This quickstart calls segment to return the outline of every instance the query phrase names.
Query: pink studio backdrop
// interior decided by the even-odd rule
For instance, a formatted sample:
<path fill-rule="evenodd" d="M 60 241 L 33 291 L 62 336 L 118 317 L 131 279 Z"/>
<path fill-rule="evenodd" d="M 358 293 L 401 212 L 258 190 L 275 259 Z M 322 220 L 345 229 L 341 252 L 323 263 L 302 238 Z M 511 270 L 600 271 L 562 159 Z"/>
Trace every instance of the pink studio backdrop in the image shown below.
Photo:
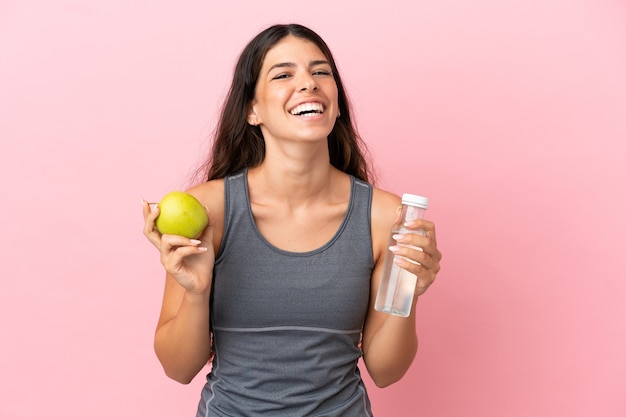
<path fill-rule="evenodd" d="M 380 185 L 398 193 L 407 191 L 428 195 L 444 258 L 439 280 L 419 303 L 420 353 L 404 380 L 382 391 L 367 380 L 376 416 L 489 417 L 566 416 L 626 416 L 626 302 L 626 269 L 624 265 L 626 146 L 626 5 L 612 0 L 478 1 L 325 1 L 302 3 L 274 0 L 251 3 L 194 1 L 0 1 L 0 96 L 2 263 L 0 371 L 0 416 L 193 416 L 204 376 L 185 387 L 166 379 L 152 351 L 152 336 L 160 305 L 163 275 L 156 252 L 141 235 L 140 198 L 155 200 L 171 189 L 184 188 L 191 170 L 202 157 L 237 54 L 253 35 L 271 23 L 299 21 L 318 31 L 331 45 L 355 106 L 357 119 L 380 173 Z"/>

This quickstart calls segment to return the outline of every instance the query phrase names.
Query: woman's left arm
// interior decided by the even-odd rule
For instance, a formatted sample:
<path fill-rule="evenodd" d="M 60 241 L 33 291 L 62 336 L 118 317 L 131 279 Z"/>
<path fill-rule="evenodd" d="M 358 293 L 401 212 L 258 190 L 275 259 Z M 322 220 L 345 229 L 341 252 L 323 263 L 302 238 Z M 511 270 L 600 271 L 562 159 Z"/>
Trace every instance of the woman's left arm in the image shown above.
<path fill-rule="evenodd" d="M 383 387 L 395 383 L 407 372 L 415 357 L 418 345 L 416 329 L 416 305 L 419 298 L 434 281 L 440 269 L 441 252 L 437 248 L 435 225 L 427 220 L 417 220 L 405 226 L 411 230 L 423 230 L 425 235 L 410 233 L 404 234 L 397 242 L 402 245 L 396 245 L 393 249 L 396 255 L 410 260 L 402 260 L 399 266 L 418 276 L 412 308 L 409 317 L 399 317 L 376 311 L 374 305 L 385 257 L 388 247 L 388 237 L 394 218 L 393 214 L 401 202 L 397 196 L 375 189 L 372 205 L 372 236 L 375 264 L 371 279 L 371 292 L 369 309 L 364 328 L 362 345 L 364 362 L 372 379 L 378 387 Z"/>

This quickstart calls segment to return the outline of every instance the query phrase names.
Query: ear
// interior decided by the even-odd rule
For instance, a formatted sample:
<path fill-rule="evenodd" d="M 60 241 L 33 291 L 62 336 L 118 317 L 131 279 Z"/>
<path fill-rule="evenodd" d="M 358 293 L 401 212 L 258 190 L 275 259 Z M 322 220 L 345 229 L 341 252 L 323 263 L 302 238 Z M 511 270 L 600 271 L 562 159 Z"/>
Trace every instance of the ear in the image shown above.
<path fill-rule="evenodd" d="M 249 110 L 247 116 L 247 123 L 253 126 L 257 126 L 261 124 L 261 120 L 257 114 L 254 108 L 254 104 L 249 105 Z"/>

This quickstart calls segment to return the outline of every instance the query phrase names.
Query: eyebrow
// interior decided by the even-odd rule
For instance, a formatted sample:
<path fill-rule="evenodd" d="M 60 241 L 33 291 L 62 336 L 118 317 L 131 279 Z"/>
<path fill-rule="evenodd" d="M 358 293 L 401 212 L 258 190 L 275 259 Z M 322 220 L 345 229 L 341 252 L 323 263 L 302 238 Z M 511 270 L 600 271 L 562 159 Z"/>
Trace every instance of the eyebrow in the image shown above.
<path fill-rule="evenodd" d="M 268 73 L 277 68 L 291 68 L 296 66 L 296 64 L 292 62 L 281 62 L 283 63 L 278 63 L 272 66 L 268 69 Z M 309 63 L 309 68 L 312 67 L 319 65 L 330 65 L 330 63 L 326 60 L 314 60 Z"/>

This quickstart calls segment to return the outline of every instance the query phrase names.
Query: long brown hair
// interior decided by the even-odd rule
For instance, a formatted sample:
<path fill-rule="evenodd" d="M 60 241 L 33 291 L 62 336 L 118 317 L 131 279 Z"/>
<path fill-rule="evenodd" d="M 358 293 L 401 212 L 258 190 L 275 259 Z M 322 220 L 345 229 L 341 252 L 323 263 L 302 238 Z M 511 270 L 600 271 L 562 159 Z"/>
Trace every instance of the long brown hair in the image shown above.
<path fill-rule="evenodd" d="M 364 181 L 372 181 L 372 175 L 365 156 L 367 148 L 361 139 L 352 121 L 349 101 L 331 52 L 324 40 L 312 30 L 299 24 L 281 24 L 267 28 L 250 41 L 241 54 L 236 65 L 231 86 L 224 103 L 216 129 L 210 156 L 201 168 L 205 181 L 223 178 L 244 168 L 258 166 L 265 158 L 265 144 L 260 128 L 247 123 L 248 106 L 254 98 L 256 85 L 264 59 L 268 51 L 281 40 L 290 35 L 312 42 L 320 49 L 330 63 L 338 91 L 338 100 L 340 115 L 328 137 L 330 161 L 333 166 Z"/>

